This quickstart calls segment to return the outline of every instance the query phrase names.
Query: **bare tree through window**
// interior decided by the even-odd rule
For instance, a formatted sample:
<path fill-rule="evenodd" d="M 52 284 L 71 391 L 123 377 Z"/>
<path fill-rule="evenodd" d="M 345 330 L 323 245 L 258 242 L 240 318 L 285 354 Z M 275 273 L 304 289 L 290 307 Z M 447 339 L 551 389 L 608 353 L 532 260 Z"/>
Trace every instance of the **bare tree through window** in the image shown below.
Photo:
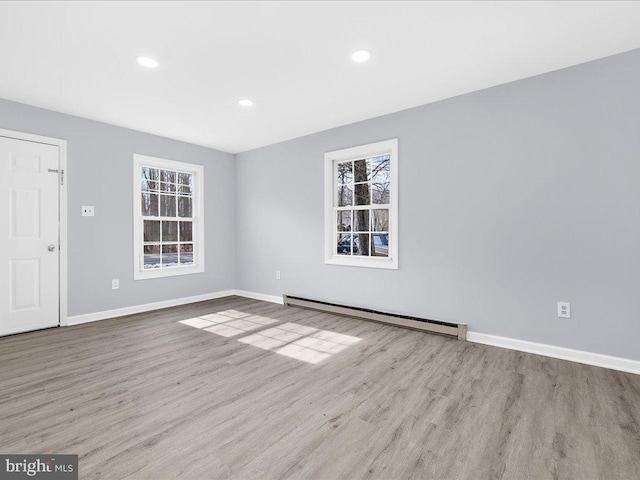
<path fill-rule="evenodd" d="M 194 258 L 193 233 L 193 174 L 164 169 L 142 166 L 141 171 L 141 215 L 143 219 L 143 269 L 167 268 L 193 265 Z"/>
<path fill-rule="evenodd" d="M 383 155 L 374 157 L 336 163 L 336 170 L 336 236 L 337 242 L 336 253 L 340 255 L 389 257 L 389 214 L 390 192 L 390 155 Z"/>

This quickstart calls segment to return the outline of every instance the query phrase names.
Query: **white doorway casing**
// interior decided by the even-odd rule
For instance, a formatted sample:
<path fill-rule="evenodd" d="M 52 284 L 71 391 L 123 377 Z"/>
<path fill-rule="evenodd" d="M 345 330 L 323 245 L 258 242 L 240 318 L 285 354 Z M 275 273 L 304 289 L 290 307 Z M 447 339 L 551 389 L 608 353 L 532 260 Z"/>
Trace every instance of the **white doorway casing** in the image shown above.
<path fill-rule="evenodd" d="M 3 250 L 0 274 L 0 335 L 10 334 L 67 324 L 67 232 L 66 223 L 67 201 L 67 166 L 66 141 L 47 137 L 0 129 L 0 179 L 3 214 L 3 234 L 0 240 Z"/>

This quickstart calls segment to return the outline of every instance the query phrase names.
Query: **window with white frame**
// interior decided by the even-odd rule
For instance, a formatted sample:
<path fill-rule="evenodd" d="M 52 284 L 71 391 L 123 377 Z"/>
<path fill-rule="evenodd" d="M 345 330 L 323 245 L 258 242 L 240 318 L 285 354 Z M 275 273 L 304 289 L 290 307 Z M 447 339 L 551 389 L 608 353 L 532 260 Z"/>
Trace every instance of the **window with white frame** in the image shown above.
<path fill-rule="evenodd" d="M 135 154 L 134 163 L 134 279 L 142 279 L 204 272 L 203 177 L 203 166 Z"/>
<path fill-rule="evenodd" d="M 325 262 L 329 264 L 398 269 L 397 201 L 398 196 L 397 185 L 397 139 L 325 153 Z"/>

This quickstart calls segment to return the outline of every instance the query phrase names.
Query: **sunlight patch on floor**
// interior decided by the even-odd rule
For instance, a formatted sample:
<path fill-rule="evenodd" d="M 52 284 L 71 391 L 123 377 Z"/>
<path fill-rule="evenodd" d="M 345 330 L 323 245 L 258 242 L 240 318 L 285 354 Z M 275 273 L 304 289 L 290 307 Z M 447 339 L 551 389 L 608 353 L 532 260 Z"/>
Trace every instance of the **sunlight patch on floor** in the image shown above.
<path fill-rule="evenodd" d="M 360 338 L 305 326 L 293 323 L 286 323 L 275 327 L 240 338 L 238 341 L 280 354 L 288 357 L 314 364 L 318 363 L 360 341 Z"/>
<path fill-rule="evenodd" d="M 274 323 L 278 323 L 278 320 L 266 317 L 244 313 L 236 310 L 228 310 L 221 312 L 202 316 L 180 321 L 179 323 L 204 330 L 211 333 L 226 337 L 232 337 L 243 334 Z"/>
<path fill-rule="evenodd" d="M 294 323 L 285 323 L 238 339 L 239 342 L 312 364 L 316 364 L 349 347 L 360 341 L 360 338 L 338 333 L 306 326 Z M 254 316 L 233 310 L 183 320 L 178 323 L 196 328 L 228 338 L 237 336 L 277 322 L 278 320 L 265 317 Z"/>

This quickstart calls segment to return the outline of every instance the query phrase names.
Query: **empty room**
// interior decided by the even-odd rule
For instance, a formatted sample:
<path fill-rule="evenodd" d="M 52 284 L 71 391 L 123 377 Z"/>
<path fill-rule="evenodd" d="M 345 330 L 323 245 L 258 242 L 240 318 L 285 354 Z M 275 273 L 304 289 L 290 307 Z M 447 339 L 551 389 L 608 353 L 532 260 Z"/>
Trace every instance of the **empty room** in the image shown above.
<path fill-rule="evenodd" d="M 640 479 L 640 1 L 56 1 L 0 1 L 0 479 L 140 479 L 623 480 Z"/>

